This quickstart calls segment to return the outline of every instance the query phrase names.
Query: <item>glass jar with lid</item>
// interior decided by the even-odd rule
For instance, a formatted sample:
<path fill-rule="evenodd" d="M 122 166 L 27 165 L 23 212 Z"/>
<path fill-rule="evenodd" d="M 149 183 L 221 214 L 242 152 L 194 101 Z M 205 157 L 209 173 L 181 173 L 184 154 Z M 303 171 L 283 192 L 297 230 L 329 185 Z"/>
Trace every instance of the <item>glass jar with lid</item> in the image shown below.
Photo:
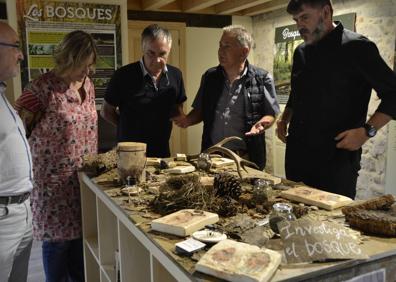
<path fill-rule="evenodd" d="M 293 209 L 292 205 L 287 203 L 277 203 L 273 205 L 273 208 L 270 214 L 269 219 L 270 228 L 277 234 L 279 234 L 279 229 L 277 223 L 283 221 L 283 220 L 292 221 L 296 220 L 296 217 L 292 211 Z"/>

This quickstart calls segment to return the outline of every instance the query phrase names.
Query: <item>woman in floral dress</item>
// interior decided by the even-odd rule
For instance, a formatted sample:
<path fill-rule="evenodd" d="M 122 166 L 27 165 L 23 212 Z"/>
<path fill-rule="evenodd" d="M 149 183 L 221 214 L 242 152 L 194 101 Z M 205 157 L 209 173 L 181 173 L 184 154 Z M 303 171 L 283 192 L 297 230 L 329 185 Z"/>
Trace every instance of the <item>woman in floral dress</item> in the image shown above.
<path fill-rule="evenodd" d="M 80 188 L 77 173 L 78 168 L 82 166 L 82 155 L 97 153 L 97 115 L 95 105 L 95 93 L 93 84 L 89 76 L 96 62 L 97 53 L 94 41 L 90 35 L 82 31 L 75 31 L 66 35 L 54 52 L 55 68 L 49 72 L 42 75 L 27 86 L 16 103 L 16 108 L 25 124 L 32 153 L 34 177 L 34 186 L 31 197 L 33 216 L 33 233 L 35 239 L 43 241 L 43 262 L 47 282 L 58 281 L 84 281 L 80 194 Z"/>

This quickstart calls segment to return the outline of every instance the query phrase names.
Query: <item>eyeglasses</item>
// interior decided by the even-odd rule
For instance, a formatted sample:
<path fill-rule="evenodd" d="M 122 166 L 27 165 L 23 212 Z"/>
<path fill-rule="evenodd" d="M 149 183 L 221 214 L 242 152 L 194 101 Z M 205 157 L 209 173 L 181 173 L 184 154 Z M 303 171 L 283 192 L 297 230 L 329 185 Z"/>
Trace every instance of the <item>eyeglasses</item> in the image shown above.
<path fill-rule="evenodd" d="M 0 42 L 0 46 L 12 47 L 18 49 L 20 48 L 20 45 L 19 44 L 15 44 L 7 43 Z"/>

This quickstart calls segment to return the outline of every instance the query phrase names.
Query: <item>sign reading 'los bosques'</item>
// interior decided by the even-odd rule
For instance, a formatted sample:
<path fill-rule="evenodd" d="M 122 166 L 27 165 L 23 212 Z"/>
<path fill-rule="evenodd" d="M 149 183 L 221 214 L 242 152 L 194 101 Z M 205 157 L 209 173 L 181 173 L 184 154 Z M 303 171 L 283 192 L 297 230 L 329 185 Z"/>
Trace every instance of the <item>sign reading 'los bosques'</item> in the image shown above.
<path fill-rule="evenodd" d="M 51 5 L 45 5 L 41 7 L 37 4 L 33 4 L 29 7 L 28 12 L 23 16 L 29 20 L 38 21 L 40 17 L 49 18 L 67 18 L 71 19 L 75 18 L 79 19 L 102 20 L 111 20 L 113 17 L 113 10 L 110 8 L 102 8 L 80 7 L 75 7 L 71 6 L 65 7 L 61 2 L 58 6 L 56 2 Z"/>

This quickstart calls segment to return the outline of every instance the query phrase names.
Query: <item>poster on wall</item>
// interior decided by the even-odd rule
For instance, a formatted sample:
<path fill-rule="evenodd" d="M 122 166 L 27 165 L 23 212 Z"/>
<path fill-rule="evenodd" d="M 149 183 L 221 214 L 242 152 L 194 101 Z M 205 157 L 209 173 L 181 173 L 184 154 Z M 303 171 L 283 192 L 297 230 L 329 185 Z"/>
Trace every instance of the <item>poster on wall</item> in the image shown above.
<path fill-rule="evenodd" d="M 290 25 L 276 28 L 275 33 L 275 43 L 274 66 L 274 71 L 273 69 L 276 90 L 279 103 L 286 104 L 290 93 L 290 81 L 293 55 L 295 48 L 303 42 L 296 25 Z M 355 30 L 356 13 L 351 13 L 337 16 L 334 16 L 334 21 L 341 21 L 344 27 L 350 30 Z"/>
<path fill-rule="evenodd" d="M 121 47 L 121 30 L 120 5 L 114 5 L 61 1 L 27 0 L 17 0 L 16 4 L 17 10 L 18 30 L 21 37 L 21 46 L 25 59 L 21 64 L 22 89 L 29 81 L 54 68 L 53 51 L 57 45 L 67 33 L 76 30 L 83 30 L 91 34 L 95 40 L 97 46 L 98 54 L 95 73 L 91 77 L 95 86 L 97 99 L 103 98 L 105 90 L 110 79 L 115 70 L 122 65 L 121 56 L 122 52 Z"/>

